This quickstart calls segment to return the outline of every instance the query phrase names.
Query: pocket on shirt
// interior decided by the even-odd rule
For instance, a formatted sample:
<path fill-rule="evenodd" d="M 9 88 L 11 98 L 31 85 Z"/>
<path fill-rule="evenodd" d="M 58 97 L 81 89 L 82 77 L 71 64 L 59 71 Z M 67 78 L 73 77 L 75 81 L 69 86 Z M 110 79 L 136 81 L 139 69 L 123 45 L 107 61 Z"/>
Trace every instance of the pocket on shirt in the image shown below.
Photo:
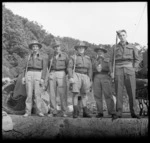
<path fill-rule="evenodd" d="M 38 58 L 36 62 L 36 66 L 40 67 L 41 69 L 42 67 L 42 58 Z"/>
<path fill-rule="evenodd" d="M 129 47 L 126 47 L 126 55 L 133 55 L 133 49 Z"/>
<path fill-rule="evenodd" d="M 64 67 L 65 69 L 66 65 L 64 60 L 59 60 L 57 64 L 58 67 Z"/>
<path fill-rule="evenodd" d="M 116 59 L 122 57 L 122 53 L 120 49 L 116 49 L 116 54 L 115 55 Z"/>

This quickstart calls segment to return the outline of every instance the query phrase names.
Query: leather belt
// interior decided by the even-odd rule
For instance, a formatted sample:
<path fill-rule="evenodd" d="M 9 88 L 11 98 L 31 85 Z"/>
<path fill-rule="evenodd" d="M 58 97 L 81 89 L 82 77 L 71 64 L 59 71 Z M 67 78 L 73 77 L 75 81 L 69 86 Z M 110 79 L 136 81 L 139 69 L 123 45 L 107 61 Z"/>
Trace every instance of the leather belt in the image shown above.
<path fill-rule="evenodd" d="M 102 71 L 100 72 L 96 72 L 93 74 L 104 74 L 108 75 L 110 73 L 107 71 Z"/>
<path fill-rule="evenodd" d="M 116 63 L 125 62 L 125 61 L 128 62 L 133 62 L 133 60 L 131 59 L 116 59 Z"/>
<path fill-rule="evenodd" d="M 53 69 L 50 71 L 65 71 L 65 69 Z"/>
<path fill-rule="evenodd" d="M 32 68 L 28 68 L 27 72 L 28 71 L 41 71 L 43 69 Z"/>
<path fill-rule="evenodd" d="M 125 67 L 133 67 L 133 64 L 132 63 L 124 64 L 120 65 L 116 63 L 116 67 L 118 68 Z"/>
<path fill-rule="evenodd" d="M 87 67 L 76 67 L 76 69 L 87 69 Z"/>
<path fill-rule="evenodd" d="M 87 75 L 87 72 L 75 71 L 76 73 L 85 74 Z"/>

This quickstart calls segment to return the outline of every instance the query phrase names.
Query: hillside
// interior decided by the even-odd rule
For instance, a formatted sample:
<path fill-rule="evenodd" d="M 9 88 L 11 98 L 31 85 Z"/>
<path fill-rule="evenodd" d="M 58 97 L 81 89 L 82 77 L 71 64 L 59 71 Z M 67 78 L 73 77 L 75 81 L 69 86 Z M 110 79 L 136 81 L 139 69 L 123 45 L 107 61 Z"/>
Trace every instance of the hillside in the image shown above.
<path fill-rule="evenodd" d="M 35 21 L 30 21 L 27 19 L 17 15 L 13 14 L 12 10 L 7 9 L 3 4 L 3 11 L 2 9 L 3 15 L 2 28 L 2 74 L 3 77 L 8 77 L 13 78 L 19 74 L 22 70 L 22 66 L 24 65 L 24 60 L 25 56 L 29 53 L 28 44 L 29 44 L 31 40 L 35 39 L 42 43 L 43 48 L 41 50 L 43 54 L 48 54 L 53 52 L 51 45 L 53 38 L 55 38 L 59 39 L 62 43 L 63 50 L 69 54 L 69 55 L 74 53 L 74 48 L 73 48 L 77 43 L 79 40 L 66 37 L 60 38 L 62 37 L 56 37 L 53 35 L 49 33 L 47 33 L 45 29 Z M 91 50 L 90 49 L 95 47 L 96 45 L 91 44 L 87 42 L 86 42 L 90 47 L 89 51 Z"/>
<path fill-rule="evenodd" d="M 74 50 L 74 46 L 80 41 L 79 39 L 75 39 L 68 37 L 57 37 L 47 32 L 46 31 L 43 27 L 43 26 L 34 21 L 30 21 L 26 18 L 24 18 L 18 15 L 13 14 L 12 10 L 7 9 L 3 4 L 2 15 L 2 77 L 8 77 L 13 78 L 17 76 L 22 70 L 24 63 L 25 56 L 30 52 L 28 48 L 28 44 L 29 44 L 31 40 L 35 39 L 42 43 L 43 49 L 42 47 L 41 52 L 44 54 L 52 54 L 53 52 L 52 45 L 52 41 L 55 37 L 56 38 L 61 41 L 63 49 L 68 55 L 72 55 L 75 51 Z M 95 58 L 95 54 L 93 50 L 94 48 L 99 46 L 103 44 L 96 45 L 85 41 L 84 41 L 87 45 L 89 47 L 85 54 L 89 55 L 91 58 Z M 109 45 L 104 45 L 105 47 L 108 51 L 108 56 L 111 52 L 111 46 Z"/>

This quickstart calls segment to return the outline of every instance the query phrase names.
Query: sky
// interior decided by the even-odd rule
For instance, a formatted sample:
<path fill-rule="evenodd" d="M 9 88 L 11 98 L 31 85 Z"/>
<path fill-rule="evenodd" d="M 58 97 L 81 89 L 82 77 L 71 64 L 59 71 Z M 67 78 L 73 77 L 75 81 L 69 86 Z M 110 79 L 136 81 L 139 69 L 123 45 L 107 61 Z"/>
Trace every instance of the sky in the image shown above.
<path fill-rule="evenodd" d="M 115 44 L 116 32 L 117 30 L 124 29 L 127 31 L 127 38 L 128 42 L 134 43 L 135 42 L 139 43 L 143 46 L 147 46 L 148 42 L 148 27 L 147 2 L 77 2 L 19 2 L 6 2 L 2 4 L 4 4 L 6 8 L 10 9 L 13 13 L 21 16 L 31 21 L 36 21 L 40 25 L 42 25 L 45 30 L 49 33 L 53 34 L 55 36 L 68 37 L 85 41 L 96 44 Z"/>

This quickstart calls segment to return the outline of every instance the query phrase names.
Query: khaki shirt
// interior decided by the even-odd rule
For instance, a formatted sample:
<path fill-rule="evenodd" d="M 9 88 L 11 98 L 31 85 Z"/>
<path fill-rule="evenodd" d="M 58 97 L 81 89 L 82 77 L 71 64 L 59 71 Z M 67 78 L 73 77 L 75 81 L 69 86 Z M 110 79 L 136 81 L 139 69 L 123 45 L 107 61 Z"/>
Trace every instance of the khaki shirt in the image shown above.
<path fill-rule="evenodd" d="M 35 69 L 43 71 L 42 72 L 41 79 L 44 79 L 45 80 L 47 69 L 47 55 L 46 57 L 42 55 L 39 53 L 38 53 L 36 58 L 33 57 L 33 54 L 31 54 L 31 56 L 29 60 L 29 62 L 28 59 L 28 55 L 26 58 L 26 67 L 27 65 L 27 60 L 28 62 L 28 67 L 27 70 L 30 69 Z"/>
<path fill-rule="evenodd" d="M 51 70 L 57 70 L 55 71 L 59 70 L 63 70 L 67 71 L 69 59 L 67 54 L 63 52 L 61 52 L 58 56 L 58 57 L 57 59 L 55 55 L 54 55 L 51 57 L 49 57 L 48 62 L 48 67 L 50 67 L 50 62 L 51 64 Z M 51 62 L 52 59 L 52 64 Z"/>
<path fill-rule="evenodd" d="M 129 74 L 134 74 L 135 72 L 135 68 L 137 68 L 139 64 L 140 60 L 139 59 L 138 51 L 133 44 L 131 44 L 127 42 L 125 43 L 127 44 L 123 45 L 120 43 L 117 44 L 115 52 L 115 61 L 116 65 L 119 65 L 120 67 L 120 68 L 124 65 L 130 65 L 132 62 L 132 68 L 131 66 L 127 67 L 128 66 L 124 67 L 125 72 Z M 111 58 L 111 62 L 113 62 L 114 54 L 113 52 L 113 56 Z M 116 73 L 117 71 L 117 70 L 116 68 Z M 116 66 L 117 67 L 118 69 L 118 66 Z"/>
<path fill-rule="evenodd" d="M 108 58 L 97 57 L 93 62 L 93 72 L 96 73 L 105 73 L 107 74 L 112 71 L 111 70 L 110 67 L 111 69 L 110 65 L 110 59 Z M 102 69 L 101 72 L 97 71 L 97 66 L 100 65 L 101 65 Z"/>
<path fill-rule="evenodd" d="M 78 72 L 87 73 L 87 74 L 90 78 L 91 80 L 92 74 L 92 66 L 91 59 L 90 57 L 86 55 L 76 54 L 76 61 L 75 60 L 75 55 L 70 57 L 68 68 L 68 75 L 70 79 L 73 75 L 74 62 L 75 63 L 76 63 L 75 66 L 75 72 Z"/>

